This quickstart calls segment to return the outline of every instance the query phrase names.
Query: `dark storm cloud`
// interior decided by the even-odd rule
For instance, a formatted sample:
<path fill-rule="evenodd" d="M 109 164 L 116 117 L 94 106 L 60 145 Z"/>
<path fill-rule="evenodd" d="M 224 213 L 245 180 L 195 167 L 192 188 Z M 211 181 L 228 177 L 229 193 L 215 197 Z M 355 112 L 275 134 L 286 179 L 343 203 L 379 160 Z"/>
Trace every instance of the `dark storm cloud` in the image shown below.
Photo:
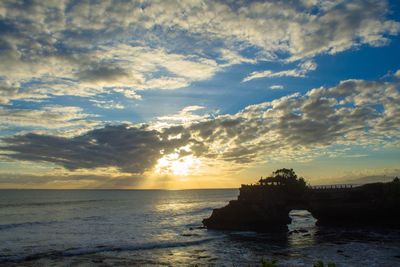
<path fill-rule="evenodd" d="M 114 81 L 121 78 L 128 77 L 129 75 L 126 70 L 118 66 L 114 66 L 110 64 L 106 64 L 104 65 L 100 63 L 95 63 L 90 66 L 86 68 L 85 68 L 78 73 L 78 76 L 81 81 L 88 81 L 92 82 L 103 81 Z"/>
<path fill-rule="evenodd" d="M 8 145 L 4 146 L 3 149 L 15 152 L 7 156 L 14 159 L 32 161 L 39 161 L 55 163 L 71 170 L 85 168 L 110 167 L 116 167 L 125 172 L 136 173 L 142 173 L 153 166 L 163 153 L 169 153 L 191 142 L 187 136 L 183 136 L 179 139 L 168 140 L 168 135 L 143 127 L 139 128 L 125 125 L 107 126 L 103 128 L 90 131 L 83 135 L 71 138 L 36 134 L 32 133 L 3 139 Z"/>

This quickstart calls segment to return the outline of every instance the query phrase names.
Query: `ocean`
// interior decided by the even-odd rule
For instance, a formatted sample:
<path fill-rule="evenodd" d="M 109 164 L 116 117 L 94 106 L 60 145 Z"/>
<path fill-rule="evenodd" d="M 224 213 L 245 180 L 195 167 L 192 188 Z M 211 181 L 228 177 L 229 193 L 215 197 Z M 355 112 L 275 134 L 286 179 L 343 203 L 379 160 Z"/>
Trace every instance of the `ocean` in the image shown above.
<path fill-rule="evenodd" d="M 335 262 L 337 266 L 372 266 L 387 267 L 400 266 L 400 231 L 394 229 L 317 227 L 314 219 L 309 212 L 302 210 L 291 211 L 292 222 L 287 233 L 274 233 L 264 234 L 252 232 L 218 231 L 204 229 L 201 222 L 203 218 L 209 217 L 213 209 L 227 204 L 229 200 L 236 199 L 239 192 L 233 189 L 214 190 L 181 190 L 177 191 L 157 190 L 0 190 L 0 266 L 248 266 L 259 266 L 261 259 L 277 259 L 277 266 L 311 266 L 319 260 L 326 262 Z"/>

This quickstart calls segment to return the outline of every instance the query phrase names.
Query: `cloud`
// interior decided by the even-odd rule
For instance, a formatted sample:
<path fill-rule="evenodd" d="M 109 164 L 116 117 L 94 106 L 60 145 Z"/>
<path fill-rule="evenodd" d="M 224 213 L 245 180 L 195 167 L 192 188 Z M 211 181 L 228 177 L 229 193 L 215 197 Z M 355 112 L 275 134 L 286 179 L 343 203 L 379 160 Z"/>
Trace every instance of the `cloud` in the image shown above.
<path fill-rule="evenodd" d="M 290 54 L 289 59 L 295 60 L 316 55 L 320 53 L 329 53 L 333 54 L 363 44 L 382 45 L 389 41 L 385 35 L 397 34 L 400 28 L 399 23 L 385 18 L 389 8 L 385 1 L 353 1 L 349 3 L 341 1 L 317 1 L 310 5 L 299 2 L 283 2 L 279 1 L 257 2 L 251 2 L 246 5 L 234 6 L 222 2 L 206 1 L 204 2 L 194 2 L 184 5 L 176 5 L 170 2 L 161 8 L 160 3 L 153 2 L 144 9 L 142 18 L 146 19 L 148 28 L 158 25 L 164 25 L 164 27 L 179 28 L 194 33 L 209 37 L 214 37 L 229 43 L 246 45 L 260 48 L 269 59 L 278 57 L 277 53 L 283 51 Z"/>
<path fill-rule="evenodd" d="M 191 142 L 189 136 L 182 134 L 180 139 L 168 139 L 169 132 L 173 132 L 174 128 L 168 129 L 167 133 L 163 133 L 143 127 L 131 127 L 127 125 L 120 125 L 118 126 L 108 126 L 90 131 L 82 135 L 71 138 L 36 134 L 31 133 L 29 134 L 5 138 L 3 139 L 7 144 L 3 149 L 15 152 L 6 156 L 15 159 L 29 161 L 38 161 L 55 163 L 63 166 L 67 169 L 72 170 L 86 168 L 93 168 L 116 167 L 122 172 L 141 173 L 151 168 L 163 153 L 170 153 Z"/>
<path fill-rule="evenodd" d="M 3 79 L 2 80 L 0 76 L 0 104 L 4 105 L 9 103 L 12 100 L 20 100 L 22 99 L 26 101 L 32 101 L 39 102 L 44 99 L 48 97 L 47 96 L 39 93 L 31 92 L 32 91 L 22 89 L 19 83 L 20 82 L 12 82 L 8 80 Z"/>
<path fill-rule="evenodd" d="M 15 84 L 12 84 L 6 81 L 2 80 L 0 80 L 0 104 L 6 104 L 8 103 L 10 98 L 14 98 L 16 97 L 18 93 L 18 89 L 19 85 Z"/>
<path fill-rule="evenodd" d="M 251 2 L 245 5 L 236 6 L 227 4 L 223 2 L 206 1 L 183 4 L 155 2 L 150 2 L 136 18 L 145 20 L 148 29 L 157 25 L 174 29 L 182 29 L 190 33 L 195 33 L 201 36 L 213 37 L 223 41 L 260 48 L 268 55 L 276 58 L 278 50 L 290 53 L 291 60 L 313 56 L 320 53 L 336 53 L 361 44 L 380 45 L 385 44 L 388 40 L 385 35 L 398 33 L 400 27 L 399 23 L 385 18 L 388 11 L 388 4 L 383 1 L 353 1 L 349 3 L 341 1 L 317 1 L 312 4 L 300 2 L 283 2 L 279 1 L 257 2 Z"/>
<path fill-rule="evenodd" d="M 246 63 L 253 64 L 257 62 L 257 60 L 255 59 L 248 58 L 244 57 L 237 52 L 232 50 L 226 49 L 220 49 L 221 58 L 222 60 L 227 62 L 226 65 L 228 66 L 237 64 Z"/>
<path fill-rule="evenodd" d="M 194 122 L 198 122 L 206 119 L 210 116 L 206 115 L 199 115 L 192 113 L 203 109 L 206 107 L 196 105 L 194 106 L 188 106 L 184 108 L 176 114 L 169 115 L 156 118 L 156 123 L 152 126 L 157 129 L 158 129 L 166 127 L 170 127 L 172 125 L 187 125 Z"/>
<path fill-rule="evenodd" d="M 110 66 L 106 64 L 103 65 L 99 63 L 97 63 L 92 65 L 85 69 L 81 70 L 78 74 L 79 80 L 83 82 L 95 82 L 93 83 L 102 82 L 113 82 L 122 78 L 124 78 L 128 76 L 128 74 L 126 70 L 118 66 Z"/>
<path fill-rule="evenodd" d="M 158 128 L 153 125 L 127 125 L 107 126 L 72 137 L 59 137 L 32 133 L 3 138 L 3 150 L 8 152 L 6 156 L 17 160 L 40 161 L 54 163 L 70 169 L 114 167 L 124 172 L 141 173 L 153 169 L 159 159 L 167 155 L 176 154 L 182 157 L 190 155 L 210 160 L 235 163 L 240 165 L 281 159 L 291 159 L 310 160 L 322 154 L 329 155 L 331 146 L 395 146 L 399 144 L 400 121 L 400 99 L 399 84 L 382 81 L 346 80 L 333 87 L 312 89 L 303 95 L 298 93 L 267 102 L 249 106 L 236 114 L 211 117 L 197 117 L 191 113 L 202 108 L 198 106 L 188 107 L 177 114 L 163 119 L 179 123 Z M 185 114 L 194 117 L 185 124 L 181 121 Z"/>
<path fill-rule="evenodd" d="M 282 85 L 273 85 L 269 87 L 271 88 L 269 89 L 276 90 L 280 90 L 284 88 Z"/>
<path fill-rule="evenodd" d="M 90 114 L 84 113 L 80 107 L 70 106 L 61 106 L 54 105 L 50 106 L 45 106 L 39 109 L 20 109 L 0 107 L 0 113 L 1 121 L 0 125 L 5 126 L 30 126 L 41 127 L 51 129 L 75 126 L 88 123 L 91 123 L 85 120 L 95 116 Z"/>
<path fill-rule="evenodd" d="M 314 62 L 310 60 L 304 62 L 299 64 L 297 68 L 289 70 L 274 72 L 270 70 L 252 72 L 251 74 L 244 78 L 242 82 L 246 82 L 254 79 L 263 78 L 284 77 L 305 77 L 308 72 L 313 71 L 317 68 L 317 64 Z"/>
<path fill-rule="evenodd" d="M 94 103 L 93 105 L 99 108 L 110 109 L 123 109 L 126 107 L 120 103 L 118 103 L 112 100 L 99 100 L 91 99 L 90 102 Z"/>
<path fill-rule="evenodd" d="M 141 100 L 142 98 L 136 91 L 131 88 L 123 87 L 117 87 L 112 89 L 114 90 L 112 91 L 123 94 L 125 97 L 130 99 L 137 100 Z"/>
<path fill-rule="evenodd" d="M 135 46 L 123 44 L 113 46 L 103 46 L 92 54 L 95 61 L 89 64 L 89 71 L 85 66 L 82 74 L 78 71 L 78 77 L 94 82 L 101 82 L 106 86 L 132 87 L 138 90 L 153 89 L 176 89 L 185 87 L 194 81 L 206 79 L 210 78 L 221 68 L 215 60 L 193 55 L 186 55 L 168 52 L 164 49 L 160 48 L 153 48 L 142 46 Z"/>
<path fill-rule="evenodd" d="M 0 102 L 5 104 L 18 99 L 36 99 L 62 95 L 89 96 L 110 91 L 113 87 L 128 88 L 121 93 L 151 89 L 175 89 L 184 88 L 197 81 L 210 79 L 219 71 L 234 64 L 252 64 L 261 60 L 289 61 L 306 60 L 322 53 L 333 54 L 363 45 L 379 46 L 388 44 L 390 36 L 399 34 L 400 23 L 389 18 L 390 11 L 387 1 L 294 1 L 243 2 L 240 6 L 221 1 L 148 1 L 144 4 L 136 1 L 105 0 L 95 4 L 89 1 L 19 1 L 5 0 L 0 2 L 0 72 L 5 83 L 1 85 Z M 269 71 L 253 74 L 254 78 L 292 76 L 301 77 L 306 74 L 295 69 L 276 73 Z"/>
<path fill-rule="evenodd" d="M 20 173 L 22 174 L 10 173 L 0 173 L 0 186 L 11 188 L 52 188 L 56 187 L 73 188 L 93 188 L 97 189 L 102 188 L 108 189 L 109 188 L 128 188 L 136 186 L 143 182 L 143 177 L 134 175 L 118 175 L 114 176 L 97 174 L 59 174 L 61 173 L 54 174 L 52 173 L 42 174 Z"/>
<path fill-rule="evenodd" d="M 209 79 L 225 66 L 218 64 L 215 60 L 198 56 L 169 53 L 165 49 L 122 44 L 113 46 L 100 46 L 87 52 L 83 55 L 69 55 L 61 57 L 45 58 L 32 62 L 24 62 L 29 70 L 35 68 L 36 72 L 20 70 L 16 72 L 9 68 L 3 72 L 7 79 L 0 84 L 0 99 L 2 103 L 8 103 L 14 99 L 47 98 L 53 96 L 71 95 L 85 97 L 112 91 L 118 92 L 131 99 L 140 99 L 139 90 L 158 89 L 173 90 L 189 86 L 192 82 Z M 63 66 L 61 70 L 59 66 Z"/>

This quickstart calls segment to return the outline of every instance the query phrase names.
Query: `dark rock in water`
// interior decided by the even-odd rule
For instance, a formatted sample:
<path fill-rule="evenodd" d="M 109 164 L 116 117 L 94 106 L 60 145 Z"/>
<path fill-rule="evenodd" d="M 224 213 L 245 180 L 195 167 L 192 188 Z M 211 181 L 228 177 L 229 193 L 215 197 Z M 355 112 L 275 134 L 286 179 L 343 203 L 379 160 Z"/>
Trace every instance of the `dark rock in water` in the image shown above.
<path fill-rule="evenodd" d="M 298 179 L 293 170 L 284 169 L 274 172 L 275 176 L 260 180 L 257 185 L 241 185 L 240 192 L 237 200 L 233 200 L 225 207 L 213 210 L 211 217 L 203 220 L 203 224 L 209 229 L 240 230 L 253 230 L 261 232 L 276 231 L 288 231 L 287 225 L 292 221 L 288 213 L 294 209 L 302 209 L 310 211 L 318 225 L 336 225 L 340 226 L 361 225 L 377 225 L 400 227 L 400 182 L 376 183 L 356 187 L 346 186 L 339 186 L 320 188 L 312 188 L 305 185 L 304 180 Z M 306 229 L 299 229 L 299 233 L 307 233 Z"/>
<path fill-rule="evenodd" d="M 184 233 L 181 235 L 185 237 L 189 237 L 200 236 L 198 234 Z"/>
<path fill-rule="evenodd" d="M 306 233 L 309 231 L 305 229 L 295 229 L 297 230 L 293 230 L 289 232 L 289 234 L 300 233 Z"/>
<path fill-rule="evenodd" d="M 275 231 L 287 231 L 287 225 L 291 220 L 287 212 L 280 210 L 281 209 L 270 208 L 266 205 L 245 202 L 236 200 L 237 201 L 230 201 L 229 206 L 214 210 L 211 217 L 202 221 L 207 228 L 214 229 L 237 230 Z"/>
<path fill-rule="evenodd" d="M 183 234 L 181 235 L 187 237 L 192 236 L 192 234 Z"/>

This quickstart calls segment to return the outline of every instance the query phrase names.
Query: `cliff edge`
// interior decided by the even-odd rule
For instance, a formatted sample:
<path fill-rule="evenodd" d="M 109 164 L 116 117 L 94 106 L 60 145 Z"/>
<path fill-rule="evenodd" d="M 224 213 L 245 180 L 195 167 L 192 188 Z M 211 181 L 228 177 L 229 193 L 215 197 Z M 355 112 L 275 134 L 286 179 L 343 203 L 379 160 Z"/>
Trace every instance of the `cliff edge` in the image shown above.
<path fill-rule="evenodd" d="M 281 169 L 276 171 L 268 178 L 261 178 L 257 184 L 251 185 L 242 185 L 238 199 L 230 201 L 227 206 L 213 210 L 211 217 L 203 220 L 203 224 L 209 229 L 238 230 L 252 230 L 261 232 L 274 231 L 287 231 L 287 226 L 292 221 L 288 213 L 294 209 L 302 209 L 310 211 L 318 225 L 380 225 L 400 227 L 400 182 L 397 177 L 393 182 L 383 183 L 373 183 L 355 187 L 351 186 L 336 186 L 315 188 L 307 186 L 303 178 L 298 178 L 293 169 Z"/>

